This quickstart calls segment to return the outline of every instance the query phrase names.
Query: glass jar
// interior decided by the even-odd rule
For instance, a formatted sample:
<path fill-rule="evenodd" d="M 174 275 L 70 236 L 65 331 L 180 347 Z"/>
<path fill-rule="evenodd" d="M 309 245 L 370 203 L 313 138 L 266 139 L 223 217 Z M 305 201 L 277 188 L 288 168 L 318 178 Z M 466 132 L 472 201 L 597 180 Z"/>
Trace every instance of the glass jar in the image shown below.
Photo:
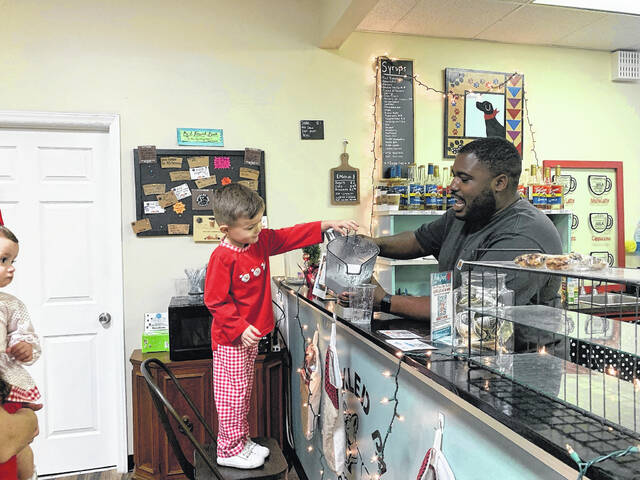
<path fill-rule="evenodd" d="M 514 292 L 506 286 L 506 274 L 485 271 L 481 272 L 472 272 L 464 271 L 462 275 L 462 285 L 454 290 L 456 346 L 468 348 L 470 341 L 472 348 L 487 349 L 502 353 L 512 350 L 513 330 L 513 323 L 504 319 L 505 307 L 514 306 Z"/>

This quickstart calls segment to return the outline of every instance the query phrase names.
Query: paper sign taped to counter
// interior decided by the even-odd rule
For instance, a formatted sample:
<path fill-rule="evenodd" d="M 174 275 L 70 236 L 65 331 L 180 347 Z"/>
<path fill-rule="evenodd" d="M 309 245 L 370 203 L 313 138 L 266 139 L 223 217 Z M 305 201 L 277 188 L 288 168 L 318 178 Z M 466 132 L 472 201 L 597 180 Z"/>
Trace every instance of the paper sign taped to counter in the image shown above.
<path fill-rule="evenodd" d="M 239 177 L 244 178 L 252 180 L 256 180 L 258 179 L 260 174 L 259 170 L 251 169 L 252 168 L 241 167 L 239 170 Z"/>
<path fill-rule="evenodd" d="M 262 150 L 253 148 L 245 148 L 244 159 L 244 163 L 248 165 L 259 166 L 261 165 L 261 156 Z"/>
<path fill-rule="evenodd" d="M 425 350 L 436 350 L 437 348 L 431 345 L 416 339 L 401 340 L 397 339 L 398 340 L 386 340 L 386 342 L 402 351 Z"/>
<path fill-rule="evenodd" d="M 191 196 L 191 192 L 187 184 L 185 183 L 183 184 L 182 184 L 172 188 L 172 190 L 175 194 L 176 198 L 179 200 L 181 200 L 190 196 Z"/>
<path fill-rule="evenodd" d="M 180 157 L 161 157 L 161 168 L 182 168 L 182 158 Z"/>
<path fill-rule="evenodd" d="M 160 214 L 165 213 L 165 208 L 161 207 L 158 201 L 145 201 L 144 204 L 144 213 L 147 214 Z"/>
<path fill-rule="evenodd" d="M 143 187 L 144 195 L 148 195 L 161 194 L 165 193 L 166 188 L 166 184 L 144 184 Z"/>
<path fill-rule="evenodd" d="M 157 195 L 157 198 L 160 206 L 164 208 L 168 207 L 176 203 L 177 203 L 178 199 L 175 194 L 173 190 L 163 194 Z"/>
<path fill-rule="evenodd" d="M 184 234 L 189 234 L 189 229 L 190 225 L 188 224 L 168 224 L 168 231 L 169 235 Z"/>
<path fill-rule="evenodd" d="M 453 271 L 431 273 L 431 341 L 437 341 L 450 340 L 453 330 L 453 318 L 454 314 L 453 303 Z"/>
<path fill-rule="evenodd" d="M 386 336 L 390 338 L 397 339 L 416 339 L 421 336 L 407 330 L 379 330 L 376 332 Z"/>
<path fill-rule="evenodd" d="M 213 185 L 217 183 L 216 177 L 215 175 L 207 178 L 204 178 L 196 180 L 195 183 L 198 188 L 201 189 L 208 186 Z"/>
<path fill-rule="evenodd" d="M 144 164 L 157 163 L 156 147 L 152 145 L 143 145 L 138 147 L 138 159 L 140 164 Z"/>
<path fill-rule="evenodd" d="M 209 165 L 209 157 L 207 156 L 196 156 L 192 157 L 188 157 L 188 159 L 187 160 L 190 168 L 203 167 L 208 167 Z"/>
<path fill-rule="evenodd" d="M 143 232 L 148 231 L 152 229 L 150 222 L 151 221 L 147 218 L 140 220 L 131 223 L 133 231 L 137 234 Z"/>
<path fill-rule="evenodd" d="M 190 171 L 181 170 L 179 171 L 174 171 L 170 172 L 170 178 L 172 182 L 179 181 L 191 180 L 191 176 Z"/>
<path fill-rule="evenodd" d="M 241 180 L 237 182 L 251 189 L 252 190 L 257 191 L 258 189 L 258 184 L 257 180 Z"/>
<path fill-rule="evenodd" d="M 225 235 L 220 231 L 219 227 L 215 221 L 215 217 L 210 215 L 194 215 L 193 220 L 193 240 L 196 242 L 220 242 Z"/>
<path fill-rule="evenodd" d="M 210 177 L 209 167 L 207 166 L 199 166 L 201 167 L 196 167 L 190 168 L 190 179 L 194 180 L 208 178 Z"/>

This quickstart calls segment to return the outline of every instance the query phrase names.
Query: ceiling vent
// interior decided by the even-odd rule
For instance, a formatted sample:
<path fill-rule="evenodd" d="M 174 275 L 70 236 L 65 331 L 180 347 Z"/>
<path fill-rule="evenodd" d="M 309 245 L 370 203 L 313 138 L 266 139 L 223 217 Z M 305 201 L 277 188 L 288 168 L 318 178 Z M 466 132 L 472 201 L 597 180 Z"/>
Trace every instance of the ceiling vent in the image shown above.
<path fill-rule="evenodd" d="M 612 81 L 623 82 L 631 82 L 640 80 L 640 51 L 624 50 L 618 50 L 611 53 L 612 73 Z"/>

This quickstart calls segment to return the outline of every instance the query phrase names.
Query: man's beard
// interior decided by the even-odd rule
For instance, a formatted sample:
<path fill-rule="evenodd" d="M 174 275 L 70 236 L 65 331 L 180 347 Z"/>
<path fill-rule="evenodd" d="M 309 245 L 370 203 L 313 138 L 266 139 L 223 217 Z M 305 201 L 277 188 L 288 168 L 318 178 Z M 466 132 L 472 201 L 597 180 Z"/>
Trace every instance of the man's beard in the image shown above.
<path fill-rule="evenodd" d="M 486 187 L 472 202 L 468 208 L 468 213 L 464 216 L 463 220 L 474 224 L 481 223 L 487 223 L 496 211 L 496 200 L 490 187 Z"/>

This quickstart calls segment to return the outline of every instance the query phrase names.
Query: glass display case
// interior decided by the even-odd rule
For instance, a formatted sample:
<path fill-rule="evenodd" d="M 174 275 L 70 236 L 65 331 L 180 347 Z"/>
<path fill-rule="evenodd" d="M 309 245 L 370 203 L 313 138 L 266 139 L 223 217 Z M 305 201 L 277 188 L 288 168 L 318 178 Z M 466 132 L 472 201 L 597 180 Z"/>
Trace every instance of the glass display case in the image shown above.
<path fill-rule="evenodd" d="M 456 294 L 456 314 L 453 344 L 454 354 L 465 358 L 472 368 L 485 369 L 599 420 L 606 426 L 640 439 L 640 325 L 637 319 L 629 320 L 629 312 L 634 310 L 636 319 L 640 305 L 640 270 L 615 268 L 590 270 L 579 264 L 569 264 L 566 270 L 549 269 L 543 264 L 538 268 L 517 265 L 514 261 L 488 262 L 463 262 L 461 269 L 472 281 L 466 281 Z M 504 284 L 518 277 L 526 282 L 553 287 L 553 294 L 542 300 L 539 294 L 533 296 L 531 304 L 520 305 L 498 300 L 509 294 Z M 573 285 L 577 286 L 580 302 L 571 302 L 568 289 Z"/>

